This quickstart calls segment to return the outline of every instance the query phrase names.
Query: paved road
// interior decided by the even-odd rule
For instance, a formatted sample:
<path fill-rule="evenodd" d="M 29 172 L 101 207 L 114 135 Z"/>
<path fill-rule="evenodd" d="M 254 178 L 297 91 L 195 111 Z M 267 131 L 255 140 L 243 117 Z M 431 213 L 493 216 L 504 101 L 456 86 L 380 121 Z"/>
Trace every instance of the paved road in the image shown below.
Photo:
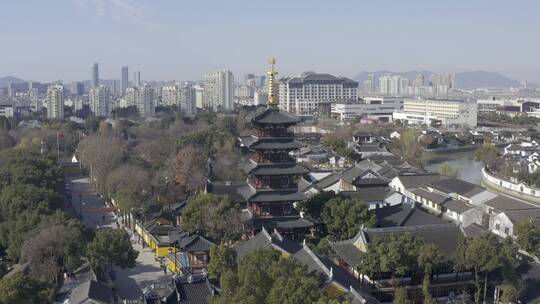
<path fill-rule="evenodd" d="M 168 279 L 170 275 L 166 275 L 160 267 L 159 262 L 155 260 L 153 252 L 147 247 L 143 249 L 132 237 L 133 248 L 140 252 L 135 267 L 131 269 L 116 269 L 116 275 L 115 286 L 121 299 L 139 299 L 142 295 L 142 289 L 156 282 Z M 69 180 L 72 182 L 71 190 L 72 194 L 72 206 L 70 212 L 74 213 L 80 216 L 82 211 L 82 222 L 89 228 L 95 229 L 104 228 L 118 228 L 116 222 L 116 217 L 113 212 L 103 211 L 107 206 L 104 200 L 93 190 L 88 178 L 84 177 L 76 177 Z"/>

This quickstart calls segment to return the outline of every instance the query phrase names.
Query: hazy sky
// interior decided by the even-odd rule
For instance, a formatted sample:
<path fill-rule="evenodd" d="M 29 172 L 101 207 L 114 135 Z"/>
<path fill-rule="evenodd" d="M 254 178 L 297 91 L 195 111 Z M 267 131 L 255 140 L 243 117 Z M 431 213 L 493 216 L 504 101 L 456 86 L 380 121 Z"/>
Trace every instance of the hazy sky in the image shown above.
<path fill-rule="evenodd" d="M 247 72 L 264 73 L 269 56 L 276 56 L 280 75 L 290 75 L 309 70 L 352 76 L 359 72 L 384 69 L 399 71 L 427 69 L 438 72 L 453 72 L 467 70 L 485 70 L 501 72 L 516 79 L 540 81 L 540 1 L 456 0 L 334 1 L 302 0 L 213 0 L 2 0 L 0 4 L 0 77 L 8 75 L 40 81 L 89 79 L 92 62 L 99 62 L 101 78 L 119 78 L 121 65 L 130 66 L 130 79 L 134 69 L 140 69 L 142 80 L 200 80 L 205 72 L 218 69 L 229 69 L 242 78 Z"/>

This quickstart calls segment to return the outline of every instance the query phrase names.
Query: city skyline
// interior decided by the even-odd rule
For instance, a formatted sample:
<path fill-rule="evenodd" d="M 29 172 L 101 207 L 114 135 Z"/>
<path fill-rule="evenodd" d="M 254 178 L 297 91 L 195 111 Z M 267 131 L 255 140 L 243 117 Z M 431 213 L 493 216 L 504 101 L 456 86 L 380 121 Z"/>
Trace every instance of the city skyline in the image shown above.
<path fill-rule="evenodd" d="M 321 1 L 287 3 L 280 1 L 256 4 L 247 2 L 232 6 L 216 1 L 206 1 L 194 3 L 178 3 L 162 1 L 110 0 L 66 0 L 53 7 L 39 1 L 6 3 L 0 15 L 0 22 L 6 29 L 11 24 L 18 24 L 6 32 L 0 56 L 1 76 L 13 76 L 28 80 L 47 82 L 61 79 L 67 82 L 88 79 L 88 66 L 95 62 L 99 62 L 101 79 L 119 79 L 121 65 L 142 71 L 143 80 L 200 80 L 209 71 L 228 69 L 239 75 L 250 73 L 262 74 L 266 67 L 261 63 L 271 56 L 279 58 L 282 75 L 295 75 L 308 70 L 352 77 L 362 71 L 391 70 L 398 72 L 410 70 L 429 70 L 435 72 L 452 72 L 483 70 L 498 72 L 517 80 L 540 81 L 540 62 L 535 55 L 540 48 L 540 43 L 530 37 L 531 30 L 540 27 L 540 21 L 534 16 L 538 3 L 524 0 L 520 5 L 499 1 L 454 2 L 450 3 L 416 1 L 389 5 L 376 3 L 347 1 L 330 5 Z M 57 43 L 50 43 L 50 34 L 63 38 Z M 22 15 L 34 22 L 19 22 Z M 144 39 L 150 39 L 153 43 L 144 43 Z M 518 47 L 526 42 L 527 47 Z"/>

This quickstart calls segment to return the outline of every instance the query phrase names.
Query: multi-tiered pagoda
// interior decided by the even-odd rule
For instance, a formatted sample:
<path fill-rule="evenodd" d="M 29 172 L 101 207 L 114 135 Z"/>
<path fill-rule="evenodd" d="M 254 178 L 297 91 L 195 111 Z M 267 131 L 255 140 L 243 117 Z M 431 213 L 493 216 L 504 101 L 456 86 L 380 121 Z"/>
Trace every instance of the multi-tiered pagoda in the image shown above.
<path fill-rule="evenodd" d="M 250 122 L 257 134 L 243 139 L 242 144 L 251 151 L 250 161 L 241 168 L 248 174 L 247 185 L 242 187 L 237 191 L 244 197 L 250 215 L 250 219 L 254 232 L 264 227 L 268 229 L 276 229 L 288 238 L 295 239 L 301 238 L 313 228 L 313 222 L 300 216 L 299 212 L 294 208 L 294 203 L 306 199 L 305 195 L 298 190 L 298 181 L 303 173 L 308 173 L 307 169 L 297 163 L 295 159 L 289 153 L 302 147 L 301 143 L 295 140 L 294 133 L 288 129 L 300 121 L 298 117 L 279 111 L 275 82 L 277 73 L 274 68 L 275 60 L 271 58 L 268 76 L 268 106 L 264 111 L 256 114 L 250 118 Z"/>

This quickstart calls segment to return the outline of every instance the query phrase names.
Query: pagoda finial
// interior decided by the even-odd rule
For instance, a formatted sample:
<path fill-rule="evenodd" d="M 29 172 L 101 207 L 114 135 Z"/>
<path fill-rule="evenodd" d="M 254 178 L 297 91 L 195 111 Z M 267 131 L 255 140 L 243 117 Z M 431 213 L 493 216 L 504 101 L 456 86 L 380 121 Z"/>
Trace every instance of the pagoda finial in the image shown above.
<path fill-rule="evenodd" d="M 277 91 L 276 84 L 276 78 L 277 72 L 275 69 L 275 65 L 276 61 L 273 57 L 269 59 L 270 68 L 268 72 L 267 71 L 268 79 L 268 105 L 271 106 L 275 106 L 279 103 L 278 98 L 276 92 Z"/>

